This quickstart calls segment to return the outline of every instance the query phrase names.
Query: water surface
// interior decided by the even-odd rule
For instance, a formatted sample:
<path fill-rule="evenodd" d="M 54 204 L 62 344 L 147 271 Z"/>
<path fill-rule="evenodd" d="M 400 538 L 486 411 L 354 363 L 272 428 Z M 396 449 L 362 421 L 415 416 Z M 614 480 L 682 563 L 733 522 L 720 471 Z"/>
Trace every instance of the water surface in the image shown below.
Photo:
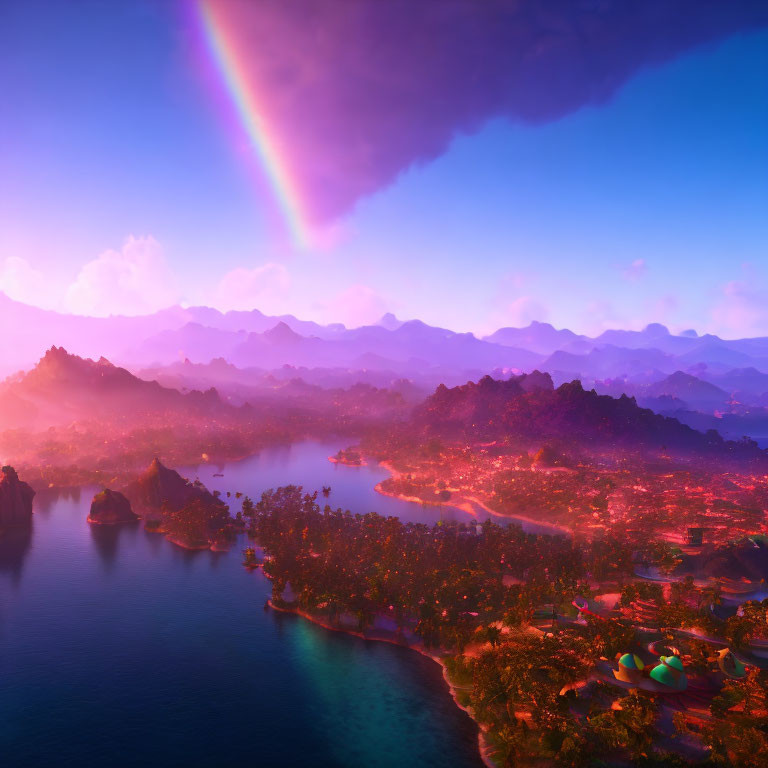
<path fill-rule="evenodd" d="M 78 495 L 36 498 L 33 532 L 0 538 L 0 764 L 5 768 L 120 766 L 284 766 L 400 768 L 480 768 L 476 727 L 454 704 L 436 664 L 407 649 L 329 632 L 294 616 L 262 610 L 271 587 L 260 573 L 242 569 L 240 545 L 228 553 L 187 552 L 136 525 L 106 529 L 86 524 L 92 488 Z M 300 444 L 224 467 L 224 478 L 213 478 L 216 467 L 200 468 L 201 479 L 215 487 L 252 493 L 284 483 L 332 486 L 331 503 L 358 511 L 403 512 L 404 503 L 374 494 L 373 484 L 386 475 L 383 469 L 338 467 L 326 460 L 340 445 Z M 439 515 L 441 511 L 412 504 L 414 514 Z"/>
<path fill-rule="evenodd" d="M 390 476 L 389 471 L 376 462 L 358 467 L 333 463 L 327 460 L 339 450 L 339 441 L 305 441 L 285 446 L 271 448 L 239 461 L 221 465 L 205 464 L 195 467 L 181 468 L 180 472 L 191 479 L 199 478 L 209 489 L 245 493 L 257 501 L 264 490 L 290 484 L 301 484 L 308 491 L 320 490 L 324 486 L 331 486 L 331 496 L 326 500 L 320 495 L 318 501 L 321 506 L 327 503 L 334 508 L 340 507 L 358 513 L 376 512 L 385 516 L 395 516 L 406 522 L 418 522 L 432 525 L 440 520 L 471 521 L 483 521 L 489 518 L 502 524 L 508 524 L 514 519 L 504 516 L 492 514 L 478 507 L 475 515 L 446 505 L 426 505 L 383 495 L 375 491 L 376 484 Z M 521 521 L 520 526 L 529 533 L 562 535 L 563 530 L 543 522 Z"/>

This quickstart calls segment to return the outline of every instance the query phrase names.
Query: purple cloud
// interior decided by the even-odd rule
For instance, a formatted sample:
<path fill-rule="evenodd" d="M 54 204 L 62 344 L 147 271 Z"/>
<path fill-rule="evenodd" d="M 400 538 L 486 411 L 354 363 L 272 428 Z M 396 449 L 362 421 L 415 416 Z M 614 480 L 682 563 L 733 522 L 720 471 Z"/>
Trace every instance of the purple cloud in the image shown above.
<path fill-rule="evenodd" d="M 581 107 L 605 102 L 636 72 L 664 62 L 697 45 L 768 24 L 768 4 L 762 0 L 335 0 L 320 3 L 308 0 L 214 0 L 262 103 L 268 122 L 316 220 L 329 221 L 350 209 L 357 200 L 392 182 L 405 168 L 440 157 L 456 134 L 474 132 L 493 116 L 531 123 L 555 120 Z"/>

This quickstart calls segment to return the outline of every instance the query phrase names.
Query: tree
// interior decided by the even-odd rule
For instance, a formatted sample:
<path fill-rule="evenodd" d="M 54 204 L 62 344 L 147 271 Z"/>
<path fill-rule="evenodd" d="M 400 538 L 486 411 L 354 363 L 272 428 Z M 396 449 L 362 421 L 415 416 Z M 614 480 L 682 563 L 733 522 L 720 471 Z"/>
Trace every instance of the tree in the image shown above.
<path fill-rule="evenodd" d="M 176 510 L 171 509 L 166 514 L 163 524 L 168 536 L 188 546 L 197 547 L 204 546 L 210 543 L 229 521 L 228 508 L 222 504 L 215 504 L 207 503 L 202 499 L 196 498 Z"/>
<path fill-rule="evenodd" d="M 768 683 L 766 673 L 751 667 L 745 679 L 738 681 L 730 680 L 726 682 L 720 694 L 713 699 L 710 708 L 711 718 L 701 726 L 698 735 L 709 749 L 713 763 L 734 768 L 762 768 L 765 764 L 765 757 L 768 753 Z M 678 730 L 684 732 L 693 730 L 683 715 L 676 715 L 674 724 Z"/>
<path fill-rule="evenodd" d="M 625 749 L 633 759 L 649 752 L 654 741 L 657 710 L 655 703 L 648 697 L 634 690 L 629 695 L 617 700 L 612 708 L 591 718 L 590 723 L 590 730 L 605 748 L 609 750 Z"/>
<path fill-rule="evenodd" d="M 485 637 L 488 642 L 494 647 L 498 645 L 501 639 L 502 635 L 501 629 L 495 624 L 490 624 L 485 629 Z"/>
<path fill-rule="evenodd" d="M 586 618 L 588 631 L 591 638 L 595 652 L 605 657 L 610 658 L 621 652 L 626 652 L 635 641 L 635 631 L 633 627 L 616 620 L 603 620 L 587 614 Z"/>

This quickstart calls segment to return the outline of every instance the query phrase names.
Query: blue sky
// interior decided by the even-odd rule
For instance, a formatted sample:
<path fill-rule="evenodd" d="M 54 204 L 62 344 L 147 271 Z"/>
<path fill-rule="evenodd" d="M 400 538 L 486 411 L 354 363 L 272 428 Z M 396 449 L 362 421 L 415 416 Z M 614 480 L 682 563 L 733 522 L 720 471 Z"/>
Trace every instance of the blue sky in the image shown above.
<path fill-rule="evenodd" d="M 452 328 L 480 332 L 537 319 L 591 333 L 606 327 L 640 327 L 652 321 L 731 336 L 768 333 L 768 45 L 768 31 L 745 33 L 689 52 L 664 65 L 639 72 L 605 105 L 584 108 L 556 121 L 535 125 L 492 119 L 472 136 L 457 136 L 446 153 L 434 161 L 407 169 L 394 183 L 359 201 L 351 212 L 328 225 L 316 247 L 304 252 L 293 249 L 271 194 L 210 69 L 202 64 L 195 27 L 176 3 L 29 3 L 0 5 L 0 82 L 5 103 L 0 127 L 0 289 L 19 299 L 78 313 L 145 312 L 176 301 L 284 312 L 322 321 L 367 322 L 387 310 Z"/>

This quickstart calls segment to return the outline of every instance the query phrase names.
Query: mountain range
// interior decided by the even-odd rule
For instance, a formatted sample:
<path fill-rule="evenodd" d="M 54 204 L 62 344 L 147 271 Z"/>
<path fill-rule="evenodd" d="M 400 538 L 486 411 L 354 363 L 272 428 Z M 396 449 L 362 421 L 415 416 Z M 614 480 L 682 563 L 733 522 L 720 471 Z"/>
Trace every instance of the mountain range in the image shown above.
<path fill-rule="evenodd" d="M 575 379 L 603 394 L 635 396 L 639 403 L 690 422 L 689 413 L 720 420 L 726 413 L 732 433 L 768 434 L 768 337 L 728 340 L 690 330 L 676 335 L 657 322 L 641 330 L 607 330 L 594 338 L 536 321 L 523 328 L 504 327 L 484 337 L 431 326 L 419 320 L 404 321 L 388 313 L 376 324 L 351 329 L 337 323 L 326 326 L 289 315 L 267 316 L 258 310 L 223 312 L 207 307 L 172 307 L 147 316 L 95 318 L 67 315 L 22 304 L 0 293 L 0 315 L 10 336 L 1 363 L 3 376 L 31 367 L 54 344 L 82 357 L 106 358 L 136 374 L 191 390 L 226 384 L 226 397 L 243 403 L 255 388 L 274 388 L 276 382 L 294 379 L 323 388 L 347 388 L 357 383 L 400 391 L 410 402 L 422 398 L 440 384 L 455 386 L 488 374 L 500 378 L 537 369 L 549 373 L 557 386 Z M 7 391 L 0 406 L 0 419 L 28 418 L 29 402 L 15 400 Z"/>
<path fill-rule="evenodd" d="M 702 433 L 672 418 L 660 415 L 639 406 L 633 398 L 625 395 L 615 398 L 584 389 L 578 380 L 555 387 L 549 375 L 536 371 L 498 381 L 487 375 L 479 381 L 451 388 L 442 385 L 415 410 L 409 431 L 421 432 L 424 436 L 464 440 L 468 442 L 495 441 L 510 441 L 539 446 L 550 441 L 566 446 L 569 453 L 596 452 L 618 456 L 626 451 L 735 460 L 768 463 L 768 454 L 751 441 L 726 441 L 715 431 Z"/>
<path fill-rule="evenodd" d="M 733 369 L 750 369 L 768 374 L 768 337 L 726 340 L 710 334 L 699 336 L 693 330 L 674 335 L 664 326 L 654 322 L 642 330 L 608 330 L 593 338 L 555 327 L 536 321 L 523 328 L 501 328 L 486 337 L 430 326 L 419 320 L 401 321 L 389 312 L 377 324 L 350 329 L 340 324 L 323 325 L 289 315 L 267 316 L 258 310 L 222 312 L 208 307 L 172 307 L 147 316 L 91 317 L 63 314 L 17 302 L 0 293 L 0 318 L 12 332 L 14 343 L 7 348 L 2 363 L 6 370 L 30 367 L 51 345 L 62 346 L 81 356 L 106 357 L 122 364 L 166 364 L 187 358 L 195 362 L 207 362 L 221 356 L 236 364 L 272 368 L 287 364 L 312 367 L 411 368 L 422 366 L 486 370 L 495 368 L 544 369 L 562 377 L 596 378 L 659 372 L 669 374 L 699 366 L 706 375 L 722 375 Z"/>
<path fill-rule="evenodd" d="M 181 420 L 197 417 L 210 419 L 223 416 L 236 417 L 236 408 L 222 401 L 215 389 L 184 393 L 138 377 L 102 357 L 97 360 L 86 359 L 70 354 L 63 347 L 50 348 L 31 370 L 9 377 L 0 384 L 0 423 L 3 429 L 27 428 L 42 429 L 79 420 L 99 419 L 113 421 L 120 416 L 137 424 L 157 418 L 158 414 L 167 413 Z"/>

